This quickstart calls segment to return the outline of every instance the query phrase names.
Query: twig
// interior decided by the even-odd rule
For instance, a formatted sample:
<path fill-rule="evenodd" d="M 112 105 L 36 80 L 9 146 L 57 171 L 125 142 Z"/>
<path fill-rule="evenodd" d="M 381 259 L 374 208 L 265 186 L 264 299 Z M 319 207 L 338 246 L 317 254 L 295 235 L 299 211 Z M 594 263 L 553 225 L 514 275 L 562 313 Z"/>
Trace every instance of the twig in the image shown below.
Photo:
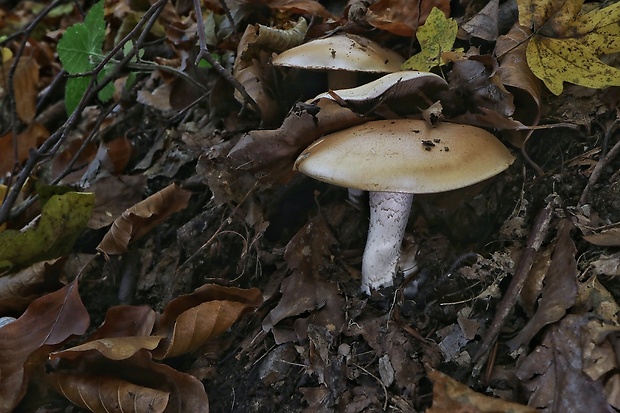
<path fill-rule="evenodd" d="M 609 164 L 613 158 L 615 158 L 620 152 L 620 141 L 614 145 L 610 151 L 605 154 L 598 162 L 594 168 L 584 189 L 577 205 L 577 207 L 583 206 L 586 202 L 588 198 L 589 193 L 591 189 L 595 184 L 598 180 L 605 166 Z M 619 124 L 620 120 L 615 120 L 609 131 L 606 135 L 606 138 L 616 130 L 616 128 Z"/>
<path fill-rule="evenodd" d="M 536 217 L 534 224 L 528 237 L 527 242 L 507 291 L 498 306 L 493 320 L 487 331 L 483 341 L 472 361 L 475 365 L 472 371 L 472 376 L 478 376 L 488 356 L 490 348 L 494 344 L 507 317 L 510 311 L 514 306 L 522 289 L 528 274 L 533 264 L 536 254 L 539 250 L 548 232 L 554 208 L 558 202 L 558 197 L 554 194 L 548 202 L 547 206 L 540 211 Z"/>
<path fill-rule="evenodd" d="M 261 112 L 260 108 L 253 98 L 248 94 L 243 85 L 234 78 L 218 61 L 213 58 L 208 49 L 205 36 L 204 27 L 200 5 L 200 0 L 193 0 L 196 16 L 197 27 L 200 49 L 195 61 L 196 66 L 202 58 L 206 59 L 216 71 L 222 77 L 240 93 L 244 100 L 245 104 L 250 105 L 255 112 L 261 117 Z"/>

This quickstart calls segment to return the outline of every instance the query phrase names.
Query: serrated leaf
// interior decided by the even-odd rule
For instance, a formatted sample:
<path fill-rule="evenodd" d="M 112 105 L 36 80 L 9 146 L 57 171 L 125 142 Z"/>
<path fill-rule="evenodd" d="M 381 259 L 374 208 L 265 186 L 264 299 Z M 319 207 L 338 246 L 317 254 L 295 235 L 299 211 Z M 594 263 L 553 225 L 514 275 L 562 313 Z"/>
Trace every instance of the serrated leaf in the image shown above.
<path fill-rule="evenodd" d="M 65 70 L 71 74 L 79 74 L 91 71 L 96 65 L 96 59 L 101 58 L 102 48 L 105 35 L 105 23 L 103 11 L 103 1 L 100 1 L 91 8 L 83 23 L 77 23 L 67 28 L 57 47 L 58 54 Z"/>
<path fill-rule="evenodd" d="M 90 83 L 90 77 L 78 77 L 67 79 L 65 90 L 65 104 L 66 110 L 69 115 L 76 109 Z"/>
<path fill-rule="evenodd" d="M 39 261 L 58 257 L 66 254 L 71 250 L 76 239 L 86 226 L 94 205 L 94 194 L 70 192 L 66 194 L 50 198 L 43 208 L 39 222 L 34 226 L 23 231 L 9 230 L 0 233 L 0 268 L 5 268 L 25 265 Z"/>
<path fill-rule="evenodd" d="M 104 88 L 100 90 L 97 96 L 104 103 L 108 101 L 112 98 L 115 91 L 114 83 L 110 82 Z M 98 80 L 101 83 L 105 77 L 115 70 L 115 65 L 106 65 L 103 70 L 99 73 Z"/>
<path fill-rule="evenodd" d="M 419 28 L 416 33 L 416 37 L 421 47 L 421 52 L 408 59 L 402 66 L 402 70 L 416 70 L 428 72 L 433 68 L 442 64 L 441 56 L 442 52 L 451 51 L 455 40 L 458 28 L 455 19 L 447 18 L 442 11 L 434 7 L 428 17 L 424 25 Z"/>
<path fill-rule="evenodd" d="M 558 2 L 551 0 L 518 0 L 520 25 L 533 28 L 534 33 L 527 47 L 527 61 L 532 72 L 541 79 L 552 93 L 559 95 L 563 89 L 563 82 L 569 82 L 586 87 L 595 88 L 620 85 L 620 70 L 602 63 L 600 57 L 607 54 L 620 52 L 620 1 L 607 7 L 584 12 L 582 8 L 583 0 L 577 0 Z"/>

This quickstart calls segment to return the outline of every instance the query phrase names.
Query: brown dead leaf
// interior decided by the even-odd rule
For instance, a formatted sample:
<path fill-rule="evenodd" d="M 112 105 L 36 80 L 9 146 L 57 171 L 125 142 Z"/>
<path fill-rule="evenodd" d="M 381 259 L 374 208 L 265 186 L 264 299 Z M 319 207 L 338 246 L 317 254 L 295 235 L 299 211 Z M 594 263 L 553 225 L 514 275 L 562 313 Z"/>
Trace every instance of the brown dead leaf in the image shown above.
<path fill-rule="evenodd" d="M 297 156 L 311 143 L 323 135 L 357 125 L 369 120 L 358 115 L 349 109 L 342 107 L 330 99 L 321 99 L 314 105 L 299 103 L 292 109 L 280 128 L 273 130 L 256 130 L 246 133 L 231 150 L 228 155 L 241 169 L 248 170 L 256 174 L 261 178 L 278 182 L 285 182 L 291 179 L 293 174 L 292 165 Z"/>
<path fill-rule="evenodd" d="M 330 248 L 337 242 L 321 215 L 313 219 L 296 234 L 287 244 L 285 252 L 285 258 L 288 267 L 292 272 L 291 276 L 284 280 L 280 288 L 282 296 L 277 305 L 267 316 L 263 321 L 263 330 L 268 331 L 285 318 L 320 309 L 328 302 L 339 296 L 337 285 L 326 280 L 322 275 L 327 272 L 326 266 L 330 261 L 331 253 Z M 281 337 L 277 341 L 289 341 Z M 290 339 L 297 339 L 295 335 Z"/>
<path fill-rule="evenodd" d="M 191 192 L 182 189 L 176 184 L 172 184 L 152 195 L 143 201 L 126 210 L 120 217 L 115 220 L 110 229 L 97 247 L 97 250 L 102 252 L 107 255 L 121 254 L 126 252 L 129 243 L 134 241 L 143 236 L 161 223 L 170 215 L 185 208 L 187 205 L 191 196 Z"/>
<path fill-rule="evenodd" d="M 509 345 L 513 350 L 528 343 L 544 326 L 558 321 L 566 314 L 566 310 L 574 304 L 577 296 L 577 265 L 575 257 L 576 249 L 570 235 L 572 224 L 567 220 L 563 220 L 560 224 L 551 262 L 547 273 L 536 312 L 517 336 L 510 340 Z"/>
<path fill-rule="evenodd" d="M 473 37 L 479 38 L 491 42 L 496 41 L 498 36 L 499 1 L 500 0 L 490 0 L 478 13 L 469 20 L 461 25 L 461 28 L 468 34 Z"/>
<path fill-rule="evenodd" d="M 495 72 L 497 67 L 497 62 L 491 56 L 471 56 L 467 59 L 454 61 L 449 77 L 450 89 L 443 93 L 442 104 L 446 110 L 445 113 L 452 117 L 465 112 L 479 113 L 485 110 L 497 113 L 500 117 L 509 118 L 514 112 L 515 108 L 512 95 L 506 90 Z"/>
<path fill-rule="evenodd" d="M 85 144 L 84 139 L 75 139 L 67 144 L 63 150 L 56 154 L 52 161 L 52 174 L 55 178 L 62 173 L 68 166 L 72 172 L 63 178 L 63 183 L 68 184 L 77 182 L 84 173 L 89 164 L 95 157 L 97 153 L 97 144 L 90 142 Z M 80 150 L 84 144 L 84 149 Z M 78 156 L 76 160 L 73 159 Z"/>
<path fill-rule="evenodd" d="M 380 0 L 368 7 L 366 16 L 366 20 L 370 25 L 397 35 L 407 37 L 413 37 L 419 26 L 423 25 L 431 11 L 435 7 L 442 11 L 448 17 L 450 13 L 450 2 L 446 0 L 420 0 L 412 2 L 409 0 Z"/>
<path fill-rule="evenodd" d="M 433 403 L 431 408 L 427 410 L 427 413 L 465 412 L 470 413 L 536 413 L 538 410 L 515 403 L 487 396 L 476 392 L 446 375 L 436 370 L 428 369 L 428 374 L 433 383 Z"/>
<path fill-rule="evenodd" d="M 528 405 L 538 409 L 551 412 L 590 412 L 611 413 L 615 411 L 608 403 L 601 380 L 593 380 L 584 370 L 590 363 L 585 359 L 587 350 L 596 342 L 596 338 L 588 334 L 590 321 L 598 324 L 597 320 L 589 321 L 588 314 L 576 315 L 571 314 L 566 316 L 558 323 L 554 324 L 546 331 L 541 344 L 525 358 L 518 368 L 516 373 L 518 377 L 530 392 Z"/>
<path fill-rule="evenodd" d="M 19 119 L 26 124 L 30 124 L 33 120 L 36 114 L 36 100 L 39 82 L 39 65 L 34 57 L 30 56 L 24 56 L 20 58 L 15 71 L 13 82 L 16 109 Z M 4 64 L 4 68 L 8 68 L 12 64 L 12 60 Z M 4 74 L 9 71 L 3 71 Z"/>
<path fill-rule="evenodd" d="M 588 235 L 584 235 L 583 239 L 594 245 L 611 247 L 612 246 L 620 246 L 620 227 L 613 227 L 611 228 L 603 229 L 597 232 Z"/>
<path fill-rule="evenodd" d="M 69 401 L 78 406 L 96 413 L 115 411 L 137 411 L 164 412 L 168 403 L 170 394 L 166 392 L 131 383 L 127 381 L 111 376 L 64 373 L 54 373 L 46 382 Z"/>
<path fill-rule="evenodd" d="M 65 261 L 64 259 L 58 259 L 54 260 L 36 263 L 18 272 L 0 277 L 0 315 L 4 315 L 10 312 L 23 311 L 33 301 L 44 293 L 53 289 L 52 287 L 57 287 L 59 283 L 58 279 Z"/>
<path fill-rule="evenodd" d="M 63 342 L 72 336 L 84 334 L 90 322 L 88 314 L 82 303 L 78 291 L 78 283 L 75 281 L 55 292 L 44 296 L 32 302 L 23 315 L 15 321 L 0 328 L 0 411 L 11 412 L 25 393 L 29 377 L 25 367 L 26 361 L 31 354 L 44 345 L 53 346 Z"/>
<path fill-rule="evenodd" d="M 122 175 L 105 177 L 98 180 L 88 189 L 95 193 L 95 205 L 88 224 L 88 227 L 92 229 L 99 229 L 111 224 L 127 209 L 141 200 L 144 192 L 147 180 L 146 176 L 142 175 Z"/>
<path fill-rule="evenodd" d="M 106 359 L 102 357 L 89 357 L 81 368 L 91 376 L 83 376 L 70 371 L 61 371 L 44 375 L 42 379 L 51 386 L 58 389 L 58 382 L 63 384 L 63 391 L 75 403 L 82 406 L 75 396 L 94 406 L 105 406 L 106 410 L 94 410 L 103 412 L 122 411 L 118 406 L 120 400 L 135 401 L 135 405 L 128 405 L 128 411 L 150 411 L 150 400 L 148 396 L 155 395 L 154 401 L 164 406 L 166 412 L 191 413 L 199 413 L 208 412 L 208 400 L 204 387 L 200 381 L 191 375 L 180 372 L 166 365 L 153 361 L 149 352 L 145 350 L 141 350 L 128 359 L 117 361 Z M 66 374 L 73 375 L 77 380 L 63 379 Z M 97 381 L 98 376 L 106 380 Z M 136 394 L 142 397 L 134 397 L 134 390 Z"/>
<path fill-rule="evenodd" d="M 25 130 L 18 135 L 16 139 L 17 145 L 17 161 L 14 157 L 13 142 L 12 133 L 10 132 L 0 137 L 0 174 L 4 175 L 13 171 L 16 163 L 20 164 L 28 158 L 30 149 L 35 149 L 47 139 L 50 134 L 44 126 L 38 123 L 33 123 Z"/>
<path fill-rule="evenodd" d="M 155 358 L 160 359 L 177 356 L 194 351 L 212 338 L 222 333 L 232 326 L 241 316 L 262 304 L 262 295 L 258 289 L 243 289 L 213 285 L 204 285 L 191 294 L 181 296 L 171 301 L 165 308 L 158 325 L 155 334 L 166 337 L 153 352 Z"/>

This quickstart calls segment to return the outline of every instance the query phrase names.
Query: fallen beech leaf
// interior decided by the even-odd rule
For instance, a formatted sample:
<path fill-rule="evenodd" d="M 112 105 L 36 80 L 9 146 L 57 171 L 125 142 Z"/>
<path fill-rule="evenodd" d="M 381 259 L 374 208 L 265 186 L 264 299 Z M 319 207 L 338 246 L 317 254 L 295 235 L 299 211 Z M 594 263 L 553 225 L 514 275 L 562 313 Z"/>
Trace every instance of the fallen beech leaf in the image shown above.
<path fill-rule="evenodd" d="M 170 215 L 185 208 L 191 196 L 191 192 L 182 189 L 176 184 L 172 184 L 152 195 L 143 201 L 126 210 L 120 217 L 115 220 L 110 229 L 97 247 L 97 249 L 107 255 L 123 254 L 127 251 L 128 244 L 140 238 L 157 226 L 162 222 Z"/>
<path fill-rule="evenodd" d="M 51 287 L 59 284 L 58 278 L 62 271 L 65 260 L 55 259 L 57 260 L 39 262 L 18 272 L 10 274 L 0 278 L 0 316 L 9 312 L 22 311 L 33 301 L 44 293 L 51 290 Z"/>
<path fill-rule="evenodd" d="M 284 121 L 281 127 L 275 130 L 257 130 L 251 131 L 244 135 L 228 154 L 241 169 L 248 170 L 256 174 L 261 178 L 278 182 L 285 182 L 291 179 L 293 172 L 292 165 L 297 156 L 311 143 L 323 135 L 363 123 L 369 119 L 360 116 L 349 109 L 341 107 L 338 103 L 330 99 L 321 99 L 315 104 L 297 103 Z"/>
<path fill-rule="evenodd" d="M 105 413 L 113 411 L 122 412 L 126 411 L 137 412 L 164 412 L 168 403 L 170 394 L 166 392 L 131 383 L 115 377 L 100 375 L 89 375 L 65 373 L 55 373 L 46 382 L 73 404 L 96 413 Z"/>
<path fill-rule="evenodd" d="M 36 104 L 37 90 L 39 83 L 39 66 L 35 58 L 31 56 L 22 56 L 19 60 L 14 74 L 13 83 L 15 101 L 16 109 L 19 119 L 29 125 L 33 120 L 36 114 Z M 8 68 L 12 62 L 7 62 L 4 66 L 5 70 L 2 73 L 8 73 Z"/>
<path fill-rule="evenodd" d="M 605 64 L 599 59 L 603 55 L 620 52 L 620 3 L 616 2 L 606 7 L 582 13 L 583 0 L 576 0 L 559 2 L 552 0 L 518 0 L 519 22 L 523 27 L 533 27 L 534 33 L 527 46 L 527 61 L 533 73 L 542 80 L 550 91 L 556 95 L 562 94 L 564 81 L 592 88 L 601 88 L 614 85 L 620 85 L 620 70 Z"/>
<path fill-rule="evenodd" d="M 69 192 L 62 195 L 52 196 L 44 205 L 40 219 L 35 227 L 31 227 L 23 231 L 9 230 L 0 233 L 0 268 L 4 267 L 21 266 L 34 262 L 58 257 L 67 254 L 72 248 L 77 237 L 86 226 L 94 204 L 94 193 L 85 193 Z"/>
<path fill-rule="evenodd" d="M 156 314 L 149 306 L 138 306 L 120 305 L 109 308 L 106 313 L 106 317 L 104 322 L 93 334 L 89 336 L 88 340 L 94 340 L 102 338 L 124 337 L 137 336 L 147 336 L 151 334 L 157 318 Z"/>
<path fill-rule="evenodd" d="M 44 345 L 54 346 L 63 342 L 72 336 L 84 334 L 90 323 L 88 314 L 82 303 L 78 291 L 78 283 L 75 281 L 55 292 L 46 295 L 32 302 L 28 308 L 19 319 L 0 328 L 0 412 L 11 412 L 25 393 L 29 377 L 25 369 L 25 362 L 31 354 Z"/>
<path fill-rule="evenodd" d="M 476 15 L 462 25 L 461 28 L 471 36 L 491 42 L 497 40 L 498 34 L 499 2 L 499 0 L 490 0 Z"/>
<path fill-rule="evenodd" d="M 588 235 L 584 235 L 583 239 L 592 244 L 600 246 L 620 246 L 620 228 L 616 227 L 602 230 Z"/>
<path fill-rule="evenodd" d="M 409 0 L 380 0 L 369 6 L 365 17 L 368 23 L 375 27 L 400 36 L 409 37 L 413 37 L 418 27 L 424 24 L 432 9 L 435 7 L 441 10 L 446 15 L 450 15 L 450 2 L 445 0 L 418 0 L 413 2 Z"/>
<path fill-rule="evenodd" d="M 596 341 L 596 337 L 589 336 L 588 332 L 593 330 L 588 327 L 589 322 L 599 322 L 595 320 L 589 321 L 590 316 L 586 313 L 579 315 L 568 314 L 559 323 L 555 323 L 546 330 L 541 343 L 521 362 L 516 372 L 517 376 L 530 392 L 528 405 L 538 409 L 556 412 L 583 412 L 612 413 L 616 411 L 607 402 L 601 380 L 594 380 L 583 371 L 589 364 L 584 364 L 586 351 Z"/>
<path fill-rule="evenodd" d="M 166 307 L 159 322 L 155 335 L 166 337 L 153 352 L 155 358 L 160 359 L 177 356 L 194 351 L 210 339 L 222 333 L 232 326 L 242 315 L 262 304 L 262 295 L 258 289 L 250 289 L 246 290 L 232 287 L 225 287 L 214 285 L 204 285 L 191 294 L 181 296 L 171 301 Z"/>
<path fill-rule="evenodd" d="M 106 358 L 113 360 L 123 360 L 131 357 L 139 351 L 144 349 L 148 350 L 152 350 L 156 348 L 164 337 L 162 336 L 137 336 L 133 337 L 124 337 L 102 338 L 95 340 L 57 352 L 50 353 L 50 359 L 61 358 L 72 359 L 80 357 L 83 353 L 91 351 L 96 351 Z"/>
<path fill-rule="evenodd" d="M 87 226 L 93 229 L 99 229 L 111 224 L 127 209 L 141 200 L 146 186 L 147 177 L 143 175 L 123 175 L 121 176 L 110 176 L 99 179 L 89 188 L 95 195 L 95 201 L 94 208 Z"/>
<path fill-rule="evenodd" d="M 442 53 L 451 51 L 457 34 L 457 22 L 453 19 L 449 18 L 441 11 L 437 8 L 433 8 L 428 16 L 424 25 L 417 30 L 416 35 L 422 51 L 408 59 L 402 66 L 402 70 L 418 70 L 424 72 L 428 72 L 433 68 L 445 64 L 441 58 Z"/>
<path fill-rule="evenodd" d="M 46 140 L 50 135 L 46 128 L 42 125 L 38 123 L 33 123 L 16 137 L 18 160 L 14 159 L 12 131 L 0 137 L 0 174 L 4 175 L 12 172 L 16 164 L 20 164 L 28 158 L 30 150 L 36 148 Z"/>
<path fill-rule="evenodd" d="M 509 344 L 512 350 L 529 343 L 532 338 L 545 326 L 559 320 L 566 314 L 566 310 L 574 304 L 577 296 L 577 263 L 575 258 L 576 248 L 570 236 L 570 230 L 572 226 L 569 221 L 565 220 L 560 223 L 558 236 L 539 301 L 537 310 L 517 336 L 510 340 Z"/>
<path fill-rule="evenodd" d="M 480 413 L 496 413 L 500 412 L 507 413 L 535 413 L 538 411 L 530 407 L 507 401 L 483 395 L 474 391 L 468 387 L 454 380 L 448 376 L 436 370 L 428 369 L 428 375 L 433 383 L 433 403 L 430 409 L 426 410 L 427 413 L 465 412 Z"/>

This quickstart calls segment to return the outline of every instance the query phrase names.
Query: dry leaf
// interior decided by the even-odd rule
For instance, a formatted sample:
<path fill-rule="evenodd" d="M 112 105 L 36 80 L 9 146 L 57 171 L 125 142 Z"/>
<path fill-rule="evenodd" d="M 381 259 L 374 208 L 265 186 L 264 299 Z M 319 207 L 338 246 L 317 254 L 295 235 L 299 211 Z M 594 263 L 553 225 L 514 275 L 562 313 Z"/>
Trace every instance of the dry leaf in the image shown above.
<path fill-rule="evenodd" d="M 152 195 L 143 201 L 126 210 L 120 217 L 115 220 L 110 229 L 97 247 L 97 249 L 107 255 L 121 254 L 126 252 L 129 243 L 134 241 L 143 236 L 162 222 L 170 215 L 185 208 L 188 204 L 191 192 L 181 189 L 176 183 L 171 185 Z"/>
<path fill-rule="evenodd" d="M 63 342 L 72 336 L 84 334 L 89 325 L 90 321 L 88 314 L 82 303 L 78 291 L 78 282 L 74 282 L 53 293 L 44 296 L 32 302 L 23 315 L 15 321 L 0 328 L 0 411 L 11 412 L 25 393 L 29 377 L 24 365 L 31 354 L 43 346 L 53 346 Z"/>
<path fill-rule="evenodd" d="M 478 413 L 537 413 L 536 409 L 481 394 L 476 392 L 446 375 L 436 370 L 428 369 L 428 374 L 433 383 L 433 403 L 431 408 L 426 410 L 427 413 L 465 412 Z"/>
<path fill-rule="evenodd" d="M 33 123 L 16 137 L 17 149 L 17 160 L 14 156 L 12 131 L 0 137 L 0 174 L 3 175 L 13 172 L 15 166 L 25 161 L 28 158 L 30 149 L 35 149 L 47 139 L 50 135 L 46 128 L 42 125 L 38 123 Z"/>
<path fill-rule="evenodd" d="M 536 312 L 516 337 L 509 341 L 509 345 L 513 350 L 528 343 L 544 326 L 560 320 L 565 314 L 567 309 L 571 307 L 575 302 L 577 294 L 577 265 L 575 257 L 576 249 L 570 235 L 571 224 L 565 219 L 560 225 L 558 236 L 544 284 Z"/>
<path fill-rule="evenodd" d="M 32 265 L 15 273 L 0 277 L 0 316 L 9 312 L 22 311 L 33 301 L 44 293 L 51 290 L 53 286 L 57 287 L 59 283 L 59 274 L 61 274 L 65 260 L 58 259 L 54 260 L 39 262 Z"/>
<path fill-rule="evenodd" d="M 119 412 L 132 411 L 164 412 L 168 403 L 170 394 L 166 392 L 131 383 L 115 377 L 100 375 L 90 375 L 66 373 L 55 373 L 48 378 L 46 382 L 73 404 L 96 413 L 100 413 L 115 411 Z"/>
<path fill-rule="evenodd" d="M 223 287 L 215 285 L 204 285 L 191 294 L 181 296 L 171 301 L 166 307 L 161 317 L 155 335 L 166 337 L 153 353 L 155 358 L 160 359 L 178 356 L 196 350 L 209 340 L 226 331 L 244 314 L 262 304 L 262 295 L 258 289 L 251 289 L 247 290 L 231 287 Z"/>
<path fill-rule="evenodd" d="M 601 88 L 614 85 L 620 85 L 620 70 L 605 64 L 599 59 L 603 55 L 620 52 L 620 3 L 616 2 L 606 7 L 582 13 L 583 0 L 572 0 L 559 2 L 552 0 L 519 0 L 519 22 L 523 27 L 533 27 L 534 33 L 527 46 L 527 61 L 533 73 L 542 80 L 550 91 L 558 96 L 562 92 L 564 81 L 592 88 Z"/>
<path fill-rule="evenodd" d="M 441 10 L 446 15 L 450 15 L 450 2 L 445 0 L 419 0 L 415 1 L 407 0 L 380 0 L 369 6 L 365 17 L 368 23 L 375 27 L 400 36 L 409 37 L 413 37 L 418 27 L 423 25 L 431 11 L 435 7 Z"/>

